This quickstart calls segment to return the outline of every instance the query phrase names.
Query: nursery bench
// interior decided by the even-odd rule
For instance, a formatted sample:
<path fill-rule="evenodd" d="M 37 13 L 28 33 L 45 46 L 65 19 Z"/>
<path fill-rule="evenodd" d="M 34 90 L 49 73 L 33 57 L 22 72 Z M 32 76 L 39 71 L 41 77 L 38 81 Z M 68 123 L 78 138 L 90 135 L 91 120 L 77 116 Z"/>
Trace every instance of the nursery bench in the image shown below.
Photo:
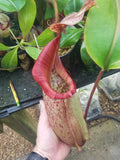
<path fill-rule="evenodd" d="M 0 132 L 4 131 L 3 130 L 3 123 L 4 123 L 11 128 L 20 134 L 32 143 L 35 144 L 36 134 L 37 122 L 31 118 L 31 115 L 24 109 L 26 108 L 34 105 L 39 103 L 39 100 L 42 99 L 42 90 L 41 88 L 34 80 L 31 73 L 31 70 L 26 72 L 20 69 L 13 72 L 1 71 L 0 72 Z M 76 82 L 77 88 L 84 86 L 93 82 L 94 82 L 99 71 L 89 72 L 86 69 L 81 67 L 82 66 L 77 66 L 74 71 L 71 75 L 74 81 Z M 17 106 L 13 97 L 13 95 L 10 88 L 9 83 L 10 79 L 12 81 L 20 101 L 20 106 Z M 104 74 L 104 76 L 107 76 L 114 73 L 118 71 L 119 70 L 114 70 Z"/>

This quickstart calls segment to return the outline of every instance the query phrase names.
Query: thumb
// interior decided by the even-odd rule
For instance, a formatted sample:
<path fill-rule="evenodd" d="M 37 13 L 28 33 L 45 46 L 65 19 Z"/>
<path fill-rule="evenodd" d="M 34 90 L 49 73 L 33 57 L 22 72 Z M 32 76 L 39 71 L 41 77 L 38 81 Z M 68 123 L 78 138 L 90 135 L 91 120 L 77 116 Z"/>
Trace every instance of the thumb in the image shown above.
<path fill-rule="evenodd" d="M 43 99 L 42 101 L 41 99 L 40 104 L 40 115 L 39 119 L 40 123 L 48 123 L 48 119 L 45 106 Z"/>

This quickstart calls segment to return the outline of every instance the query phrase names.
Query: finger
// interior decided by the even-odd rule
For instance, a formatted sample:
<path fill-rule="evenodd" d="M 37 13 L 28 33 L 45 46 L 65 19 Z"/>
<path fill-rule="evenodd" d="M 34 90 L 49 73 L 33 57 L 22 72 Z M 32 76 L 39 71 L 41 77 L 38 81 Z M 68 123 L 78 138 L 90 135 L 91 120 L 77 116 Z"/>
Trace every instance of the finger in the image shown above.
<path fill-rule="evenodd" d="M 62 152 L 62 156 L 64 157 L 65 160 L 66 156 L 70 153 L 70 146 L 62 142 L 60 144 L 60 151 L 61 152 L 57 153 L 61 155 Z"/>
<path fill-rule="evenodd" d="M 44 112 L 45 105 L 43 100 L 40 100 L 39 104 L 40 108 L 40 112 L 42 115 L 42 112 Z"/>

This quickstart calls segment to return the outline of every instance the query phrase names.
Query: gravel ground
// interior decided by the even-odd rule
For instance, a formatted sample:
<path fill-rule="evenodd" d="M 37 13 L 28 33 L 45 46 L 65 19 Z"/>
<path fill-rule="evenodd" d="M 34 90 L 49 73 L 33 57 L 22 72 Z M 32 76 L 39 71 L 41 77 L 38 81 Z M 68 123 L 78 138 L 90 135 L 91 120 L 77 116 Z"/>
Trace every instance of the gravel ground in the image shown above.
<path fill-rule="evenodd" d="M 98 89 L 99 101 L 102 108 L 102 112 L 103 114 L 112 115 L 120 115 L 120 101 L 113 101 L 109 99 L 103 91 L 103 90 L 98 87 Z"/>
<path fill-rule="evenodd" d="M 112 160 L 109 155 L 109 153 L 113 153 L 113 159 L 115 158 L 114 156 L 115 152 L 114 151 L 117 146 L 117 144 L 119 145 L 120 143 L 117 143 L 120 139 L 118 141 L 120 130 L 119 124 L 113 121 L 113 125 L 112 126 L 112 122 L 110 119 L 106 124 L 106 122 L 102 124 L 100 123 L 104 120 L 97 120 L 99 121 L 92 122 L 92 124 L 90 130 L 91 140 L 87 142 L 87 147 L 85 144 L 85 149 L 83 146 L 83 153 L 79 152 L 75 149 L 73 149 L 71 154 L 67 157 L 67 159 L 72 160 L 76 160 L 80 159 L 81 160 L 85 160 L 89 159 L 89 158 L 92 153 L 93 158 L 90 159 L 93 160 L 101 160 L 99 156 L 99 159 L 97 155 L 101 156 L 100 152 L 103 153 L 102 157 L 104 157 L 102 160 Z M 0 134 L 0 160 L 26 160 L 26 155 L 32 150 L 33 146 L 33 145 L 15 132 L 6 126 L 4 124 L 4 133 Z M 99 100 L 104 114 L 116 115 L 120 115 L 120 102 L 114 102 L 108 99 L 104 93 L 100 90 L 99 91 Z M 30 113 L 34 119 L 38 120 L 39 114 L 39 112 L 38 105 L 26 109 L 30 112 Z M 120 152 L 117 150 L 116 157 L 118 156 L 120 157 Z M 116 140 L 111 142 L 111 137 Z M 115 160 L 120 160 L 120 158 L 116 158 Z M 104 141 L 106 145 L 104 148 Z M 107 136 L 109 132 L 110 134 L 111 135 Z M 109 129 L 108 131 L 105 129 Z M 96 138 L 92 137 L 96 136 Z M 110 127 L 113 126 L 113 128 Z M 100 151 L 99 150 L 100 147 Z"/>
<path fill-rule="evenodd" d="M 11 129 L 5 125 L 4 126 L 4 131 L 1 135 L 0 133 L 0 160 L 14 160 L 19 159 L 19 158 L 24 156 L 25 155 L 26 155 L 32 150 L 33 146 L 32 144 Z M 39 115 L 39 111 L 38 106 L 37 104 L 36 106 L 28 108 L 27 111 L 30 112 L 30 113 L 34 119 L 38 120 Z"/>
<path fill-rule="evenodd" d="M 120 123 L 116 123 L 118 122 L 112 120 L 108 120 L 108 121 L 103 122 L 95 126 L 90 128 L 89 132 L 90 134 L 90 138 L 85 144 L 82 148 L 82 150 L 80 153 L 76 148 L 72 148 L 72 151 L 65 160 L 120 160 L 120 127 Z"/>

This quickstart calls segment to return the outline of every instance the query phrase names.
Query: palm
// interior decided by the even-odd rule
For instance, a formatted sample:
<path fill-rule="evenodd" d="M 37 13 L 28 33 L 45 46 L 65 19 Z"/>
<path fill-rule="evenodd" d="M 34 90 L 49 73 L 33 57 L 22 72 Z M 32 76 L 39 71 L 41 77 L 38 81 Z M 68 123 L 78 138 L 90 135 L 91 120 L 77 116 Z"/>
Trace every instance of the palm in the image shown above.
<path fill-rule="evenodd" d="M 51 159 L 51 158 L 55 160 L 61 160 L 65 159 L 65 158 L 68 154 L 70 150 L 70 147 L 61 141 L 59 139 L 55 134 L 53 130 L 52 129 L 49 124 L 48 119 L 43 101 L 41 103 L 41 115 L 38 123 L 38 127 L 37 138 L 35 150 L 37 147 L 37 152 L 38 152 L 42 155 L 47 157 Z"/>

